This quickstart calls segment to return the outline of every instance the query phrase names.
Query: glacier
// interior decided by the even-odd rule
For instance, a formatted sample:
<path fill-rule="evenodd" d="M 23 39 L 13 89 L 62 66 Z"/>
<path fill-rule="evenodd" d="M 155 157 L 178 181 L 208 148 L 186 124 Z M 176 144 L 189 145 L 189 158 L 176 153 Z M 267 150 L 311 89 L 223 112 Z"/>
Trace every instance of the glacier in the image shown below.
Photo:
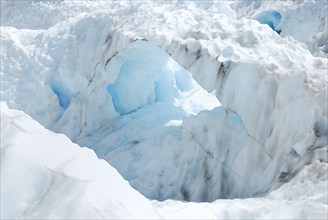
<path fill-rule="evenodd" d="M 327 53 L 327 5 L 320 1 L 277 2 L 257 1 L 222 2 L 212 1 L 155 1 L 151 2 L 115 1 L 25 1 L 1 1 L 1 16 L 1 214 L 1 218 L 214 218 L 326 218 L 328 202 L 327 171 L 328 154 Z"/>

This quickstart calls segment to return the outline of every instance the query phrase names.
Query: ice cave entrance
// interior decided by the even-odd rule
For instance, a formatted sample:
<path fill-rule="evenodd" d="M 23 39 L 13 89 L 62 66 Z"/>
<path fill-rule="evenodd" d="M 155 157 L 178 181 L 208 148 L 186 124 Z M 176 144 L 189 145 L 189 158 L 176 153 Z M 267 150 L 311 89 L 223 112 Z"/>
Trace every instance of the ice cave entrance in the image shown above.
<path fill-rule="evenodd" d="M 114 108 L 121 115 L 126 115 L 138 109 L 158 102 L 165 103 L 169 103 L 173 105 L 177 102 L 181 102 L 184 94 L 190 92 L 196 88 L 203 91 L 204 97 L 206 93 L 192 77 L 191 73 L 181 66 L 175 61 L 163 50 L 152 43 L 139 40 L 130 44 L 127 48 L 116 55 L 112 58 L 107 68 L 109 71 L 109 75 L 111 83 L 107 86 L 107 92 L 111 95 Z M 209 106 L 213 108 L 213 105 L 220 105 L 214 94 L 209 94 L 209 100 L 214 103 Z M 200 108 L 196 113 L 199 112 Z"/>

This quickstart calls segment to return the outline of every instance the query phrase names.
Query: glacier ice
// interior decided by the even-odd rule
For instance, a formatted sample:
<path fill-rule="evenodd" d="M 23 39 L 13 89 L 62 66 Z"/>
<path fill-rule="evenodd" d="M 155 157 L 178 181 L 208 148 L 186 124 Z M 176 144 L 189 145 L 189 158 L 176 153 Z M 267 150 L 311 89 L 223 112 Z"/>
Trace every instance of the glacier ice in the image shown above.
<path fill-rule="evenodd" d="M 151 3 L 115 2 L 26 2 L 22 5 L 13 2 L 4 2 L 1 11 L 1 98 L 10 108 L 22 110 L 51 130 L 62 133 L 81 146 L 87 146 L 119 171 L 131 186 L 150 199 L 167 200 L 163 202 L 152 201 L 156 214 L 151 211 L 148 201 L 126 185 L 127 194 L 140 198 L 143 209 L 150 217 L 159 216 L 166 218 L 187 217 L 191 212 L 195 218 L 283 217 L 300 218 L 321 218 L 327 211 L 327 179 L 324 174 L 327 163 L 328 132 L 327 79 L 327 62 L 324 38 L 327 32 L 324 21 L 326 6 L 319 2 L 305 1 L 294 3 L 278 1 L 272 4 L 265 1 L 225 2 L 155 2 Z M 16 175 L 11 175 L 8 168 L 11 160 L 17 161 L 17 172 L 21 172 L 27 163 L 35 173 L 54 179 L 54 185 L 64 182 L 63 188 L 50 188 L 50 200 L 56 195 L 63 197 L 61 190 L 72 192 L 63 205 L 71 208 L 79 194 L 90 189 L 78 180 L 53 176 L 33 157 L 43 150 L 51 152 L 58 146 L 41 149 L 42 142 L 25 159 L 17 147 L 4 163 L 9 180 L 15 181 Z M 29 206 L 30 196 L 42 196 L 43 191 L 30 192 L 27 184 L 25 194 L 17 194 L 24 205 L 16 207 L 8 195 L 5 199 L 14 211 L 5 211 L 6 216 L 55 217 L 61 206 L 46 215 L 48 202 L 37 209 Z M 101 209 L 100 215 L 118 217 L 138 216 L 142 212 L 127 211 L 136 203 L 123 201 L 124 211 Z M 84 213 L 67 212 L 58 214 L 57 217 L 92 217 L 100 214 L 86 208 Z M 92 193 L 108 192 L 100 201 L 112 198 L 105 186 L 96 191 L 98 185 L 112 184 L 104 176 L 100 182 L 95 183 Z M 21 130 L 7 131 L 10 122 L 2 131 L 8 132 L 8 140 L 20 145 Z M 97 160 L 93 154 L 75 165 L 87 168 Z M 48 183 L 32 177 L 29 184 L 47 188 Z M 52 12 L 53 19 L 43 20 L 39 14 L 43 11 Z M 174 199 L 198 202 L 206 201 L 214 203 L 182 203 L 166 199 Z M 302 214 L 279 211 L 283 205 Z M 69 174 L 80 178 L 81 171 L 77 167 Z M 90 207 L 83 198 L 75 207 Z M 29 121 L 28 134 L 38 127 Z M 300 196 L 300 186 L 306 188 L 307 196 Z M 51 159 L 46 155 L 41 155 L 46 164 Z M 315 11 L 320 12 L 312 19 L 307 18 Z M 79 185 L 75 191 L 70 190 L 69 185 Z M 266 204 L 258 208 L 251 208 L 256 203 Z M 41 135 L 35 138 L 45 140 L 49 136 Z M 317 213 L 312 212 L 306 205 L 317 209 Z M 11 116 L 6 115 L 1 120 L 11 120 Z M 64 160 L 54 159 L 58 162 L 66 166 Z M 13 111 L 1 105 L 5 112 Z M 219 206 L 225 207 L 226 212 L 220 211 Z M 295 202 L 294 206 L 289 203 L 290 198 Z M 112 201 L 117 204 L 118 195 Z M 292 193 L 284 195 L 290 188 Z M 13 189 L 8 187 L 4 194 Z M 301 15 L 305 22 L 298 20 Z M 19 120 L 16 124 L 25 124 Z M 237 208 L 228 208 L 232 204 Z"/>

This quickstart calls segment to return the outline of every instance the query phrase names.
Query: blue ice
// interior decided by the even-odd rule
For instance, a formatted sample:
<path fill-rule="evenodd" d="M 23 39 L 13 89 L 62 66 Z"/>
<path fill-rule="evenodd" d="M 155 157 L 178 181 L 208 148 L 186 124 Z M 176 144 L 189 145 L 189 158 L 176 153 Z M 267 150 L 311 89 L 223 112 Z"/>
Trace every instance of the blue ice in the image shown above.
<path fill-rule="evenodd" d="M 71 98 L 64 89 L 56 84 L 52 84 L 51 87 L 52 91 L 57 95 L 59 102 L 60 106 L 66 110 L 69 105 L 71 101 Z"/>
<path fill-rule="evenodd" d="M 279 12 L 275 11 L 266 11 L 262 13 L 255 19 L 258 21 L 262 24 L 266 24 L 275 31 L 279 34 L 281 33 L 281 29 L 280 25 L 281 19 L 281 15 Z"/>
<path fill-rule="evenodd" d="M 107 91 L 112 97 L 114 107 L 116 111 L 122 115 L 128 114 L 137 109 L 143 106 L 148 105 L 154 103 L 155 99 L 155 94 L 154 87 L 155 89 L 154 80 L 152 74 L 152 68 L 149 68 L 149 62 L 142 60 L 127 60 L 122 66 L 119 74 L 117 79 L 115 83 L 107 86 Z M 148 62 L 148 68 L 146 67 Z"/>

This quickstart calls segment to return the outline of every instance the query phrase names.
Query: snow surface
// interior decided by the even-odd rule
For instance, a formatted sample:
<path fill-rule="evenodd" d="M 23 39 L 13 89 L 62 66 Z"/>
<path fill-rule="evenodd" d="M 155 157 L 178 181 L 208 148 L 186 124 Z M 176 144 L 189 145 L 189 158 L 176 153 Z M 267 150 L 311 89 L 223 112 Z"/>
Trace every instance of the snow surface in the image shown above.
<path fill-rule="evenodd" d="M 327 5 L 321 2 L 309 1 L 287 2 L 248 1 L 240 2 L 194 1 L 151 2 L 115 1 L 45 1 L 37 2 L 1 1 L 1 85 L 2 115 L 1 144 L 14 142 L 18 146 L 26 145 L 27 141 L 20 142 L 20 136 L 30 137 L 29 133 L 39 129 L 42 134 L 34 138 L 45 142 L 25 146 L 31 149 L 31 157 L 24 158 L 19 151 L 7 157 L 1 153 L 6 179 L 19 182 L 8 164 L 15 160 L 18 174 L 31 165 L 31 185 L 42 182 L 35 173 L 56 179 L 33 155 L 39 155 L 46 165 L 50 159 L 48 155 L 40 155 L 45 145 L 47 151 L 67 155 L 61 144 L 48 144 L 48 132 L 34 125 L 25 132 L 11 128 L 9 121 L 22 114 L 7 108 L 22 110 L 49 129 L 64 134 L 81 146 L 88 146 L 115 168 L 131 185 L 146 197 L 164 202 L 151 201 L 157 215 L 147 200 L 128 186 L 109 165 L 101 169 L 101 175 L 93 177 L 98 159 L 88 149 L 82 166 L 78 161 L 75 166 L 91 170 L 85 177 L 98 180 L 91 186 L 80 181 L 81 169 L 77 168 L 66 175 L 78 178 L 60 178 L 53 183 L 64 182 L 63 189 L 43 184 L 45 189 L 50 188 L 50 202 L 43 202 L 44 191 L 32 192 L 29 184 L 23 194 L 14 190 L 7 181 L 3 193 L 14 191 L 22 204 L 15 206 L 9 196 L 1 197 L 1 204 L 13 204 L 4 208 L 4 217 L 106 217 L 118 218 L 133 217 L 198 218 L 325 218 L 327 212 L 328 112 L 326 40 L 327 32 Z M 126 194 L 119 199 L 119 192 L 114 196 L 104 185 L 111 186 L 113 177 Z M 60 190 L 72 193 L 63 204 L 52 203 L 53 199 L 64 195 Z M 102 207 L 117 203 L 121 204 L 125 211 L 115 208 L 108 210 Z M 54 158 L 59 167 L 66 167 L 66 161 L 60 156 Z M 76 196 L 89 191 L 96 193 L 85 199 Z M 205 201 L 214 203 L 186 203 L 166 199 L 174 199 L 198 202 Z M 86 207 L 84 213 L 77 213 L 78 208 L 69 211 L 70 207 Z M 80 186 L 73 190 L 68 187 L 76 184 Z M 50 170 L 67 173 L 55 167 Z M 141 202 L 128 201 L 129 196 Z M 104 201 L 98 206 L 92 201 Z M 52 213 L 48 211 L 49 207 L 56 207 Z M 14 122 L 23 127 L 24 121 Z M 66 139 L 65 145 L 74 146 Z M 41 208 L 30 208 L 39 203 Z M 99 192 L 104 197 L 97 198 Z M 256 197 L 247 199 L 229 199 Z"/>
<path fill-rule="evenodd" d="M 139 193 L 131 188 L 128 183 L 119 174 L 116 170 L 103 160 L 99 160 L 93 151 L 87 148 L 81 148 L 69 140 L 66 136 L 48 131 L 38 123 L 22 112 L 11 110 L 3 103 L 1 105 L 1 219 L 15 219 L 19 218 L 30 219 L 57 218 L 63 219 L 70 218 L 75 219 L 114 218 L 155 218 L 156 215 L 151 206 L 150 202 Z"/>

